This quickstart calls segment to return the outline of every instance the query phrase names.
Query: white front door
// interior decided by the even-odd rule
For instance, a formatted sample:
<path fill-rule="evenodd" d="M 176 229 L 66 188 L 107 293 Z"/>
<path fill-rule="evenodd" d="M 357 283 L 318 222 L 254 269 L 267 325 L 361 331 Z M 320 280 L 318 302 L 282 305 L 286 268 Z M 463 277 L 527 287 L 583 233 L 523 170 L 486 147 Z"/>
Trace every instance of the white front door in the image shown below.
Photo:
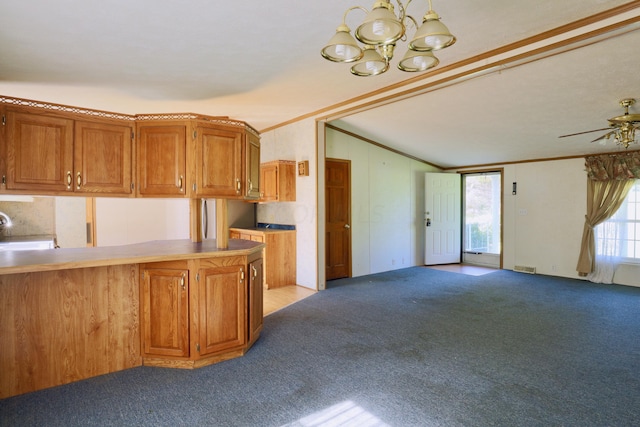
<path fill-rule="evenodd" d="M 461 247 L 461 184 L 460 175 L 455 173 L 425 173 L 425 211 L 424 224 L 426 232 L 425 265 L 460 263 Z"/>

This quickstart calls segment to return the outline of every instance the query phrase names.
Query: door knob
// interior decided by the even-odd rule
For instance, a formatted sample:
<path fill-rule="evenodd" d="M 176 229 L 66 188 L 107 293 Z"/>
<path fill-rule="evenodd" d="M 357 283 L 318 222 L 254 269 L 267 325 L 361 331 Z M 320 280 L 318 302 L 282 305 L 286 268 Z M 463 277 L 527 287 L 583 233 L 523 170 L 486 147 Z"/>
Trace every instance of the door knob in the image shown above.
<path fill-rule="evenodd" d="M 344 227 L 346 229 L 350 229 L 350 225 L 349 224 L 345 224 Z"/>

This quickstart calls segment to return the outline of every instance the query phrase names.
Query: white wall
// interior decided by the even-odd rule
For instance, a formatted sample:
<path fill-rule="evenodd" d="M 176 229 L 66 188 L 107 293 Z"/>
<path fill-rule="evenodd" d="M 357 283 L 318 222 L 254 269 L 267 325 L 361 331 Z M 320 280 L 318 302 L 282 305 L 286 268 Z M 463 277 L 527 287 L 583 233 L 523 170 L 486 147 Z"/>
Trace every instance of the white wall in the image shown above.
<path fill-rule="evenodd" d="M 86 212 L 86 199 L 83 197 L 55 197 L 55 227 L 57 238 L 57 244 L 62 248 L 75 248 L 86 247 L 87 243 Z"/>
<path fill-rule="evenodd" d="M 503 268 L 512 270 L 515 265 L 534 266 L 539 274 L 543 274 L 577 278 L 576 265 L 581 243 L 586 205 L 586 174 L 584 170 L 584 158 L 504 165 L 504 209 Z M 512 195 L 512 182 L 517 182 L 517 195 Z"/>
<path fill-rule="evenodd" d="M 354 277 L 418 265 L 423 265 L 424 255 L 424 172 L 437 171 L 434 167 L 408 158 L 331 129 L 326 130 L 326 157 L 351 160 L 352 256 L 352 273 Z"/>
<path fill-rule="evenodd" d="M 106 198 L 98 197 L 96 200 L 97 246 L 108 246 L 130 244 L 156 240 L 189 239 L 189 199 L 141 199 L 119 198 Z"/>
<path fill-rule="evenodd" d="M 298 161 L 309 160 L 310 176 L 296 176 L 296 202 L 263 203 L 258 205 L 257 212 L 257 222 L 295 225 L 296 229 L 297 284 L 316 290 L 318 285 L 317 216 L 317 169 L 316 124 L 314 119 L 308 119 L 261 134 L 261 162 L 266 162 L 274 160 L 291 160 Z"/>
<path fill-rule="evenodd" d="M 581 242 L 586 211 L 586 175 L 583 158 L 504 165 L 504 204 L 503 269 L 513 269 L 514 265 L 534 266 L 539 274 L 578 278 L 576 267 Z M 627 285 L 640 286 L 640 266 L 622 266 L 615 275 L 614 282 Z M 512 182 L 517 182 L 517 195 L 512 195 Z"/>

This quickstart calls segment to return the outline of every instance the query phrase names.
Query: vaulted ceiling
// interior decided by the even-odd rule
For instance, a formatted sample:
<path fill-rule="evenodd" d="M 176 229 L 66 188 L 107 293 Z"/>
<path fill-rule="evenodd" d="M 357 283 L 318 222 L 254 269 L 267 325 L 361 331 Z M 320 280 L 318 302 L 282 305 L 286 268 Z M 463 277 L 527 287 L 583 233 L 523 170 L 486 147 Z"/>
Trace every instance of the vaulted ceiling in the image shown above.
<path fill-rule="evenodd" d="M 458 40 L 453 46 L 437 53 L 441 65 L 423 74 L 404 73 L 395 69 L 396 57 L 391 70 L 381 76 L 366 78 L 351 76 L 347 65 L 327 62 L 318 53 L 334 32 L 348 6 L 358 5 L 370 8 L 372 4 L 338 0 L 303 2 L 291 0 L 214 2 L 198 0 L 188 2 L 103 0 L 99 2 L 24 0 L 3 5 L 0 15 L 0 95 L 127 113 L 194 112 L 213 115 L 226 115 L 248 122 L 258 129 L 268 130 L 301 117 L 325 117 L 335 126 L 396 150 L 444 167 L 451 167 L 569 156 L 619 150 L 610 140 L 604 145 L 589 142 L 601 134 L 595 133 L 559 139 L 559 135 L 608 127 L 607 119 L 623 112 L 618 103 L 622 98 L 640 98 L 640 54 L 640 1 L 600 0 L 542 0 L 535 2 L 504 0 L 433 0 L 433 7 Z M 411 1 L 407 12 L 419 18 L 427 8 L 427 1 Z M 354 29 L 363 15 L 355 11 L 348 16 L 347 24 Z M 406 49 L 400 42 L 397 57 Z M 640 101 L 631 111 L 640 112 Z"/>

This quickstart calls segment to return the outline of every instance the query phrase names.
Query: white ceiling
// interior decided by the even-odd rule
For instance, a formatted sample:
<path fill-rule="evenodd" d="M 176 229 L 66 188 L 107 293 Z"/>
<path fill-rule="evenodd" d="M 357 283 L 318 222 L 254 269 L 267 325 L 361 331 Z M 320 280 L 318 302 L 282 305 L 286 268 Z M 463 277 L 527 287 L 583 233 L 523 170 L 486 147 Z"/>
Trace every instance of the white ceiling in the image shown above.
<path fill-rule="evenodd" d="M 227 116 L 246 121 L 261 131 L 308 114 L 327 110 L 332 124 L 421 159 L 446 167 L 576 155 L 613 150 L 617 147 L 589 143 L 598 133 L 558 140 L 557 135 L 607 127 L 606 119 L 623 113 L 617 102 L 624 97 L 640 98 L 640 32 L 634 26 L 632 32 L 611 33 L 584 47 L 569 46 L 569 51 L 517 66 L 513 63 L 467 79 L 454 79 L 445 87 L 436 84 L 429 92 L 355 113 L 353 105 L 429 83 L 455 73 L 451 65 L 624 4 L 640 5 L 640 1 L 606 0 L 517 0 L 433 0 L 433 8 L 458 39 L 455 45 L 438 53 L 441 65 L 432 72 L 417 76 L 392 69 L 380 77 L 362 78 L 349 75 L 348 65 L 329 63 L 318 54 L 341 21 L 344 10 L 356 4 L 369 8 L 373 0 L 364 2 L 336 0 L 312 1 L 289 0 L 213 2 L 209 0 L 174 1 L 72 0 L 22 0 L 3 4 L 0 12 L 0 95 L 127 113 L 192 112 Z M 627 12 L 620 18 L 611 18 L 576 31 L 588 32 L 616 21 L 640 16 L 640 7 Z M 494 57 L 483 57 L 484 63 L 553 42 L 555 38 Z M 407 10 L 418 19 L 424 13 L 428 2 L 414 0 Z M 354 29 L 363 15 L 357 10 L 348 15 L 347 24 Z M 573 32 L 558 36 L 557 40 L 574 36 Z M 400 44 L 396 56 L 401 56 L 406 48 Z M 640 103 L 631 111 L 640 112 Z"/>

